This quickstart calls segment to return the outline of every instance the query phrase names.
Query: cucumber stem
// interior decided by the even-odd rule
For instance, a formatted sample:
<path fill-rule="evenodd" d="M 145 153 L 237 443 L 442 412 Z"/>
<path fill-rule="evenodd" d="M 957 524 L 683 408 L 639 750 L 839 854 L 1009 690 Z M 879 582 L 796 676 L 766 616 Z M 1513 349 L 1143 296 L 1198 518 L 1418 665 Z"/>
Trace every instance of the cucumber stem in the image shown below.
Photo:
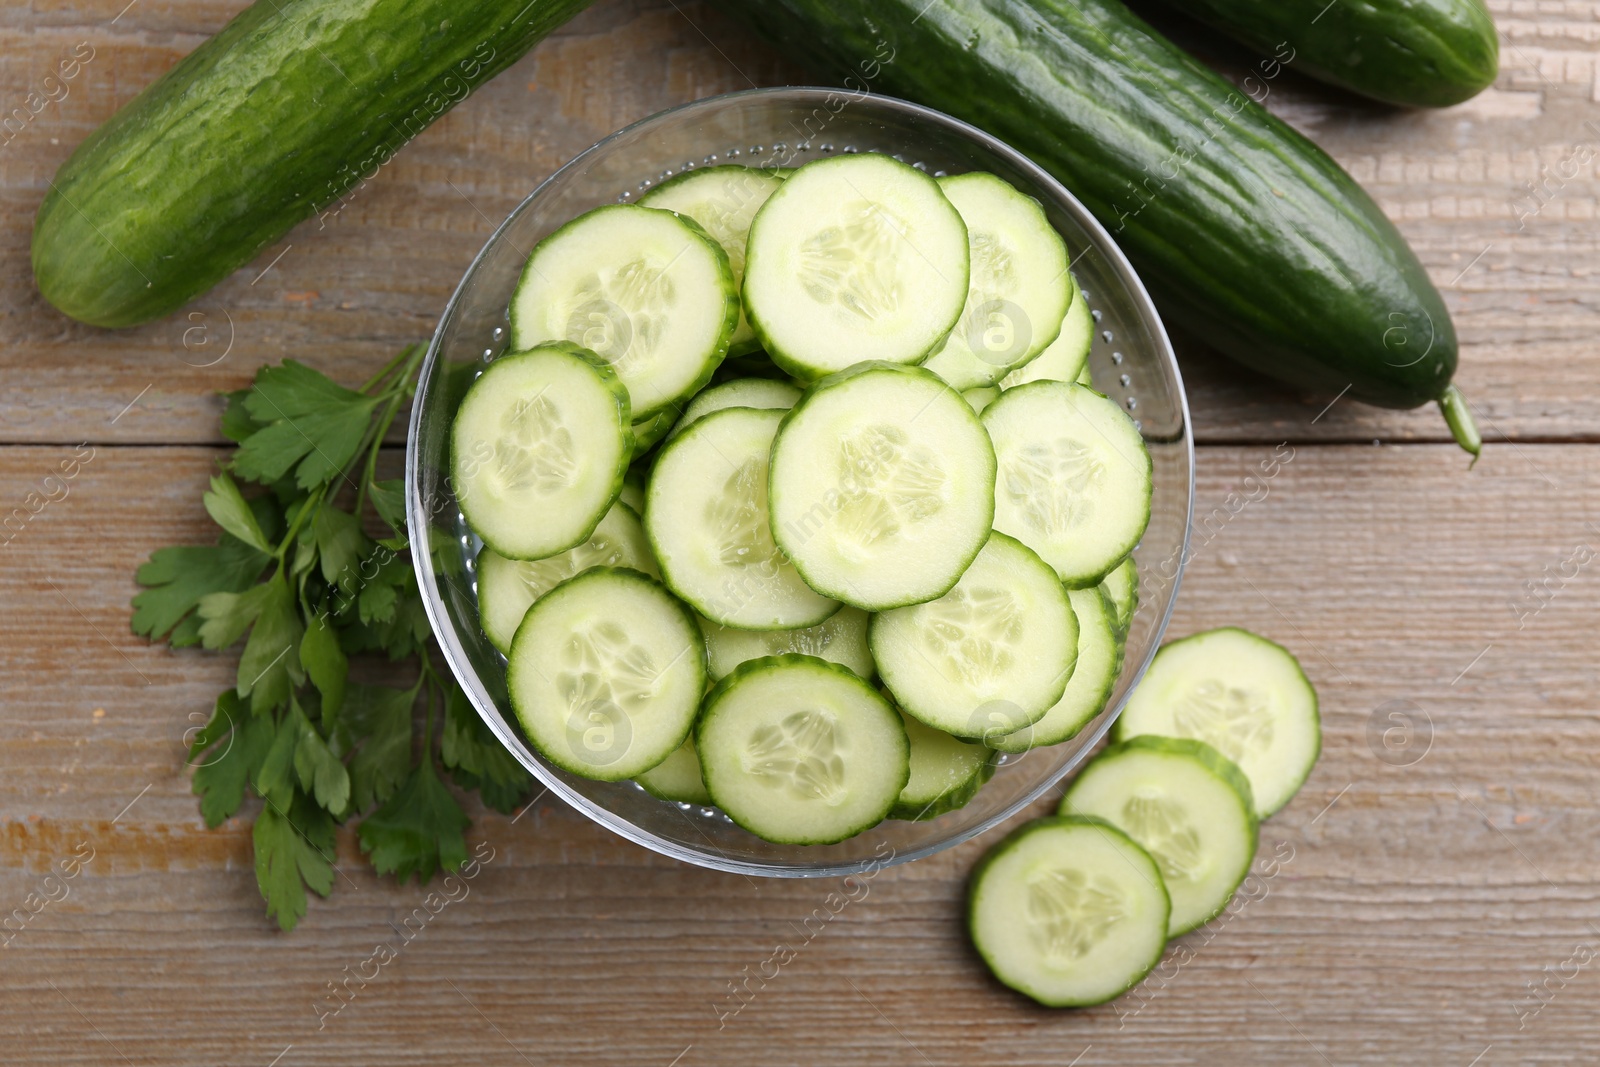
<path fill-rule="evenodd" d="M 1437 402 L 1456 442 L 1474 457 L 1468 469 L 1476 463 L 1481 453 L 1482 444 L 1481 437 L 1465 397 L 1455 385 L 1451 383 L 1440 396 Z"/>

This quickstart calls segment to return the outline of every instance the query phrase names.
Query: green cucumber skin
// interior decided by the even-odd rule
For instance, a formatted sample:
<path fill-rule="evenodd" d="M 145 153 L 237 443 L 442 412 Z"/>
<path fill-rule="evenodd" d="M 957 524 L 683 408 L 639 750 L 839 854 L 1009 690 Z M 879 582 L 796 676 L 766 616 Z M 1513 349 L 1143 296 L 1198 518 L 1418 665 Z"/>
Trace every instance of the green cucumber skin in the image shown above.
<path fill-rule="evenodd" d="M 948 112 L 1007 141 L 1061 180 L 1112 233 L 1168 316 L 1223 353 L 1257 370 L 1305 389 L 1332 394 L 1348 387 L 1351 397 L 1384 407 L 1411 408 L 1441 396 L 1454 372 L 1458 347 L 1447 309 L 1421 264 L 1371 198 L 1324 152 L 1161 36 L 1116 0 L 825 0 L 720 0 L 795 58 L 844 77 L 847 87 L 893 93 Z"/>
<path fill-rule="evenodd" d="M 925 804 L 909 804 L 897 801 L 886 818 L 901 821 L 930 821 L 950 812 L 964 807 L 993 776 L 998 766 L 999 753 L 994 751 L 967 781 Z"/>
<path fill-rule="evenodd" d="M 488 0 L 469 4 L 436 0 L 258 0 L 103 124 L 59 169 L 36 217 L 32 248 L 33 270 L 44 298 L 75 319 L 97 326 L 126 327 L 160 317 L 212 287 L 300 222 L 346 195 L 431 122 L 586 6 L 590 0 Z"/>
<path fill-rule="evenodd" d="M 1282 0 L 1197 0 L 1174 7 L 1261 53 L 1263 73 L 1276 61 L 1321 80 L 1386 103 L 1414 107 L 1445 107 L 1465 101 L 1491 85 L 1498 74 L 1498 37 L 1492 18 L 1481 0 L 1364 0 L 1336 3 L 1323 12 L 1323 0 L 1286 3 Z"/>

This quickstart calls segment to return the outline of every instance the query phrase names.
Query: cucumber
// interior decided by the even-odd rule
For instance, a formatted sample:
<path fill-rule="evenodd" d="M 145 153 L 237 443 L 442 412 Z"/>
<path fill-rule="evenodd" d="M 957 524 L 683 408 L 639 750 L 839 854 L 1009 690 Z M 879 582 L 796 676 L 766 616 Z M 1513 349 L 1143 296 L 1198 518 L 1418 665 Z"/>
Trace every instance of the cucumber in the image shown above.
<path fill-rule="evenodd" d="M 1498 71 L 1498 34 L 1483 0 L 1364 0 L 1360 3 L 1333 4 L 1307 21 L 1308 9 L 1269 0 L 1199 0 L 1177 8 L 1251 48 L 1261 57 L 1257 66 L 1268 81 L 1284 66 L 1382 102 L 1411 107 L 1448 107 L 1471 98 L 1494 82 Z M 1261 83 L 1252 77 L 1241 85 L 1247 93 L 1261 93 Z"/>
<path fill-rule="evenodd" d="M 1076 777 L 1062 800 L 1059 814 L 1101 817 L 1126 833 L 1155 859 L 1171 901 L 1168 937 L 1175 937 L 1205 923 L 1222 911 L 1248 872 L 1257 848 L 1258 826 L 1248 782 L 1238 768 L 1206 744 L 1194 740 L 1139 736 L 1108 747 Z"/>
<path fill-rule="evenodd" d="M 632 424 L 632 431 L 634 438 L 633 459 L 637 460 L 662 440 L 668 437 L 679 420 L 677 407 L 669 405 L 656 413 Z"/>
<path fill-rule="evenodd" d="M 619 495 L 619 501 L 633 509 L 636 514 L 642 514 L 645 501 L 644 494 L 647 481 L 645 474 L 637 467 L 631 466 L 625 475 L 622 489 Z"/>
<path fill-rule="evenodd" d="M 1001 390 L 994 386 L 972 388 L 963 391 L 962 396 L 976 412 L 980 414 L 991 403 L 999 397 Z"/>
<path fill-rule="evenodd" d="M 729 407 L 742 407 L 787 410 L 793 407 L 801 395 L 801 390 L 789 382 L 765 378 L 738 378 L 701 391 L 688 404 L 674 431 L 674 436 L 701 417 Z"/>
<path fill-rule="evenodd" d="M 962 118 L 1014 147 L 1059 179 L 1104 225 L 1155 297 L 1163 316 L 1236 360 L 1303 389 L 1401 409 L 1448 397 L 1458 346 L 1447 308 L 1422 265 L 1378 206 L 1326 153 L 1149 27 L 1116 0 L 724 0 L 717 5 L 752 24 L 787 56 L 856 86 L 865 71 L 874 91 L 907 98 Z M 1466 444 L 1468 420 L 1457 420 L 1451 431 Z M 1284 18 L 1311 18 L 1298 6 L 1284 9 Z"/>
<path fill-rule="evenodd" d="M 490 548 L 510 559 L 539 560 L 573 548 L 589 537 L 616 500 L 633 450 L 628 393 L 610 367 L 586 349 L 558 341 L 496 359 L 469 387 L 451 427 L 452 482 L 460 509 L 474 531 Z"/>
<path fill-rule="evenodd" d="M 1076 378 L 1076 384 L 1082 385 L 1089 388 L 1095 388 L 1090 366 L 1086 362 Z"/>
<path fill-rule="evenodd" d="M 42 295 L 64 313 L 92 325 L 120 328 L 163 316 L 218 283 L 304 219 L 341 199 L 437 118 L 587 5 L 589 0 L 492 0 L 467 7 L 443 0 L 259 0 L 111 116 L 58 170 L 34 220 L 32 267 Z"/>
<path fill-rule="evenodd" d="M 629 392 L 634 419 L 641 420 L 700 390 L 724 357 L 739 314 L 739 303 L 728 258 L 722 247 L 690 219 L 672 212 L 625 204 L 609 204 L 591 210 L 554 231 L 536 244 L 510 302 L 511 341 L 519 348 L 561 338 L 582 344 L 610 363 Z"/>
<path fill-rule="evenodd" d="M 969 288 L 961 316 L 943 344 L 923 364 L 960 390 L 995 385 L 1008 371 L 1032 361 L 1057 337 L 1075 287 L 1068 270 L 1068 255 L 1064 242 L 1051 226 L 1040 204 L 991 173 L 972 172 L 940 178 L 938 183 L 967 225 L 969 244 Z"/>
<path fill-rule="evenodd" d="M 1137 563 L 1131 554 L 1104 578 L 1101 584 L 1114 609 L 1114 625 L 1119 635 L 1126 635 L 1139 600 Z"/>
<path fill-rule="evenodd" d="M 510 560 L 486 546 L 477 557 L 477 592 L 481 626 L 493 645 L 504 654 L 509 652 L 515 632 L 530 606 L 550 589 L 593 566 L 624 566 L 658 577 L 657 569 L 638 514 L 619 498 L 585 541 L 563 553 L 540 560 Z"/>
<path fill-rule="evenodd" d="M 1037 380 L 1076 381 L 1086 372 L 1093 332 L 1093 319 L 1085 297 L 1079 289 L 1075 294 L 1056 338 L 1035 359 L 1005 375 L 999 383 L 1003 390 Z M 1089 380 L 1081 384 L 1093 385 Z"/>
<path fill-rule="evenodd" d="M 1171 905 L 1159 870 L 1149 854 L 1119 829 L 1099 819 L 1056 816 L 1037 819 L 1020 826 L 987 853 L 972 873 L 968 897 L 968 928 L 973 944 L 993 974 L 1006 985 L 1049 1007 L 1087 1006 L 1112 1000 L 1139 983 L 1161 959 L 1166 945 Z"/>
<path fill-rule="evenodd" d="M 1163 646 L 1129 700 L 1115 728 L 1118 740 L 1149 734 L 1198 739 L 1207 743 L 1237 765 L 1250 782 L 1257 817 L 1265 818 L 1282 808 L 1301 787 L 1319 756 L 1321 739 L 1317 694 L 1294 657 L 1279 645 L 1242 629 L 1229 627 L 1199 633 Z"/>
<path fill-rule="evenodd" d="M 1134 549 L 1148 525 L 1152 495 L 1152 466 L 1149 453 L 1131 419 L 1107 397 L 1080 385 L 1042 380 L 1003 391 L 1000 398 L 984 410 L 981 418 L 993 442 L 998 466 L 994 527 L 1021 540 L 1055 568 L 1063 582 L 1075 588 L 1095 585 Z"/>
<path fill-rule="evenodd" d="M 1123 666 L 1123 648 L 1113 622 L 1113 608 L 1109 599 L 1099 587 L 1068 591 L 1078 633 L 1075 665 L 1060 699 L 1037 722 L 1010 733 L 993 733 L 985 739 L 989 746 L 1001 752 L 1018 753 L 1037 747 L 1062 743 L 1072 738 L 1104 710 Z"/>
<path fill-rule="evenodd" d="M 845 668 L 811 656 L 783 655 L 750 661 L 719 682 L 707 697 L 695 734 L 704 780 L 714 802 L 739 826 L 771 842 L 787 844 L 826 844 L 840 841 L 873 826 L 887 816 L 909 779 L 909 744 L 899 714 L 873 687 Z"/>
<path fill-rule="evenodd" d="M 634 781 L 646 791 L 659 799 L 680 803 L 703 805 L 712 803 L 704 784 L 697 753 L 692 736 L 661 763 L 635 776 Z"/>
<path fill-rule="evenodd" d="M 933 177 L 880 154 L 845 154 L 809 162 L 789 176 L 756 215 L 750 229 L 743 292 L 745 312 L 771 359 L 796 377 L 811 381 L 865 360 L 916 364 L 941 343 L 959 317 L 968 289 L 967 228 Z"/>
<path fill-rule="evenodd" d="M 664 761 L 683 744 L 693 725 L 706 683 L 704 646 L 691 614 L 655 580 L 627 568 L 595 567 L 564 582 L 534 603 L 516 632 L 508 660 L 506 683 L 512 706 L 531 744 L 551 763 L 574 774 L 602 781 L 630 779 Z"/>
<path fill-rule="evenodd" d="M 839 603 L 813 590 L 779 551 L 768 524 L 768 457 L 784 411 L 729 407 L 699 419 L 664 448 L 652 470 L 643 520 L 665 584 L 703 616 L 719 624 L 747 629 L 784 630 L 808 627 L 823 622 L 839 608 Z"/>
<path fill-rule="evenodd" d="M 809 585 L 820 593 L 871 612 L 939 598 L 952 588 L 988 538 L 994 515 L 994 453 L 987 433 L 968 404 L 934 374 L 924 369 L 869 361 L 816 382 L 784 419 L 772 450 L 769 495 L 773 538 Z"/>
<path fill-rule="evenodd" d="M 932 728 L 909 716 L 901 715 L 909 743 L 909 779 L 889 814 L 889 818 L 912 821 L 930 820 L 965 805 L 992 776 L 995 769 L 995 753 L 986 747 Z"/>
<path fill-rule="evenodd" d="M 824 622 L 805 629 L 761 631 L 734 629 L 702 619 L 701 624 L 707 648 L 709 672 L 718 681 L 749 660 L 786 653 L 804 654 L 828 660 L 848 668 L 864 679 L 871 680 L 876 674 L 868 643 L 869 616 L 858 608 L 843 606 Z"/>
<path fill-rule="evenodd" d="M 1061 697 L 1074 670 L 1078 642 L 1077 623 L 1066 592 L 1049 565 L 1019 541 L 995 531 L 950 592 L 932 601 L 875 614 L 869 628 L 870 649 L 884 683 L 903 711 L 944 732 L 971 739 L 1008 734 L 1039 720 Z"/>
<path fill-rule="evenodd" d="M 643 206 L 674 211 L 690 217 L 721 245 L 728 257 L 736 289 L 742 282 L 748 232 L 755 213 L 782 182 L 783 178 L 767 171 L 738 166 L 716 166 L 682 173 L 655 187 L 637 201 Z M 747 353 L 760 346 L 742 310 L 738 322 L 729 342 L 729 354 L 736 355 Z"/>

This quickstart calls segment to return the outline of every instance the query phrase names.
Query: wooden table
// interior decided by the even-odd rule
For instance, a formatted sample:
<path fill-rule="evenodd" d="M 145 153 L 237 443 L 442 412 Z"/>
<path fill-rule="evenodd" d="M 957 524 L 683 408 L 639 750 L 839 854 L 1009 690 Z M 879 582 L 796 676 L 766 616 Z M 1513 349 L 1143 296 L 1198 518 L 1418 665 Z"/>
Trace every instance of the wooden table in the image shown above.
<path fill-rule="evenodd" d="M 82 441 L 94 451 L 78 478 L 6 547 L 0 577 L 5 712 L 0 717 L 0 912 L 20 905 L 58 862 L 93 851 L 81 874 L 0 951 L 0 1061 L 62 1064 L 905 1064 L 1430 1063 L 1595 1062 L 1600 932 L 1596 630 L 1599 562 L 1544 580 L 1600 540 L 1593 494 L 1600 488 L 1600 246 L 1593 161 L 1528 218 L 1523 185 L 1600 137 L 1600 5 L 1591 0 L 1494 0 L 1504 57 L 1497 87 L 1448 112 L 1397 114 L 1283 76 L 1267 103 L 1338 156 L 1400 225 L 1445 294 L 1463 341 L 1460 383 L 1477 406 L 1488 450 L 1470 474 L 1435 412 L 1393 413 L 1291 394 L 1184 345 L 1199 448 L 1197 515 L 1209 513 L 1281 441 L 1295 450 L 1267 496 L 1225 523 L 1191 563 L 1172 633 L 1233 622 L 1271 635 L 1298 653 L 1323 697 L 1324 756 L 1301 795 L 1263 828 L 1260 884 L 1231 919 L 1199 933 L 1140 993 L 1094 1011 L 1045 1012 L 994 984 L 966 944 L 960 921 L 963 880 L 987 841 L 884 872 L 735 1017 L 718 1021 L 730 992 L 835 886 L 712 874 L 633 847 L 548 798 L 516 822 L 474 809 L 475 835 L 495 851 L 471 889 L 320 1030 L 316 1004 L 425 892 L 374 877 L 345 832 L 337 888 L 287 937 L 269 926 L 253 881 L 247 823 L 203 828 L 178 741 L 234 672 L 229 658 L 150 646 L 127 631 L 133 569 L 157 546 L 211 537 L 199 497 L 218 448 L 216 391 L 241 387 L 261 362 L 296 356 L 353 383 L 431 327 L 487 232 L 546 174 L 606 132 L 675 103 L 748 85 L 805 80 L 736 26 L 696 3 L 604 0 L 415 141 L 330 227 L 304 226 L 181 314 L 116 334 L 69 323 L 36 295 L 27 263 L 31 218 L 56 167 L 92 128 L 238 10 L 232 0 L 62 0 L 0 10 L 0 104 L 9 111 L 75 48 L 94 57 L 0 153 L 0 511 L 9 511 Z"/>

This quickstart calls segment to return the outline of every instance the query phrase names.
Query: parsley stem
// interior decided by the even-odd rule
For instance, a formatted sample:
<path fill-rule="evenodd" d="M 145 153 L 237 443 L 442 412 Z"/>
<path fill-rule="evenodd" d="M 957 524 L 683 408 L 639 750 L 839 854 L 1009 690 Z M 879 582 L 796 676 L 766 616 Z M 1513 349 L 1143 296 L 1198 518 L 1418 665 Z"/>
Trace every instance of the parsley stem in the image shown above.
<path fill-rule="evenodd" d="M 394 357 L 375 375 L 359 388 L 359 392 L 366 393 L 380 382 L 394 370 L 397 366 L 413 357 L 418 349 L 425 349 L 425 346 L 417 345 L 412 345 L 404 348 Z"/>
<path fill-rule="evenodd" d="M 374 479 L 377 457 L 389 429 L 398 413 L 399 406 L 409 393 L 406 386 L 410 381 L 416 365 L 426 350 L 425 346 L 413 345 L 402 352 L 401 357 L 409 357 L 399 376 L 400 387 L 393 392 L 379 417 L 363 468 L 363 474 L 357 486 L 357 495 L 353 511 L 357 516 L 361 514 L 368 488 Z M 387 374 L 399 362 L 397 357 L 383 373 Z"/>
<path fill-rule="evenodd" d="M 317 487 L 305 500 L 273 555 L 278 562 L 278 571 L 282 571 L 288 548 L 293 542 L 306 518 L 321 505 L 326 489 L 326 484 Z"/>

